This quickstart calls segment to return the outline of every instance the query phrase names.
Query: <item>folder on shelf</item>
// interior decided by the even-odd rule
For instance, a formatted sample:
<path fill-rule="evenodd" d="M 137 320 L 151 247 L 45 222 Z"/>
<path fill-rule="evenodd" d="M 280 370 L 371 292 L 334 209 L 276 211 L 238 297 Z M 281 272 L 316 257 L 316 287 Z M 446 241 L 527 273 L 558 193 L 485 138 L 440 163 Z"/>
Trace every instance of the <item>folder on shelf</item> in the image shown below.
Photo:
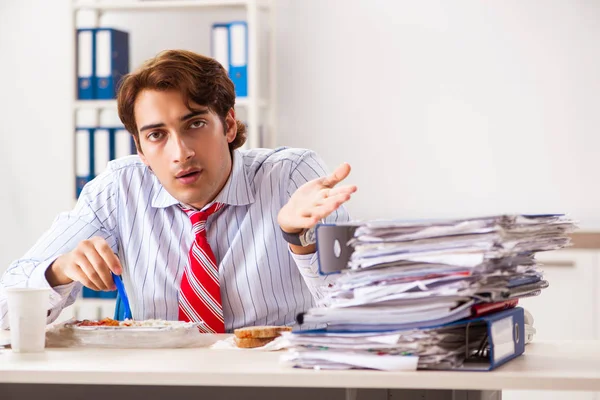
<path fill-rule="evenodd" d="M 103 136 L 108 135 L 108 142 L 102 140 L 103 145 L 108 143 L 108 148 L 102 150 L 98 154 L 98 148 L 95 153 L 103 156 L 100 160 L 96 160 L 96 164 L 100 169 L 96 168 L 94 172 L 97 175 L 102 172 L 108 161 L 125 156 L 133 154 L 132 149 L 136 149 L 134 145 L 132 148 L 132 137 L 124 128 L 122 123 L 119 118 L 117 111 L 111 108 L 108 108 L 101 111 L 100 116 L 100 131 Z"/>
<path fill-rule="evenodd" d="M 116 159 L 138 153 L 137 152 L 133 137 L 130 133 L 123 128 L 119 128 L 117 129 L 113 129 L 114 151 L 114 157 L 111 159 Z"/>
<path fill-rule="evenodd" d="M 247 71 L 248 57 L 248 34 L 247 23 L 244 21 L 234 21 L 227 23 L 217 23 L 212 25 L 211 38 L 211 54 L 228 72 L 230 78 L 234 85 L 237 97 L 248 97 L 248 75 Z"/>
<path fill-rule="evenodd" d="M 86 287 L 82 287 L 82 297 L 85 298 L 108 299 L 117 299 L 117 291 L 95 291 Z M 89 307 L 92 309 L 87 312 L 92 313 L 96 312 L 97 303 Z M 88 318 L 89 319 L 97 319 L 97 317 L 82 317 L 82 319 Z M 111 310 L 113 308 L 112 303 L 109 306 Z M 105 315 L 106 316 L 110 316 L 110 313 Z"/>
<path fill-rule="evenodd" d="M 79 197 L 82 189 L 94 176 L 94 131 L 98 124 L 98 117 L 95 110 L 87 109 L 81 109 L 76 111 L 75 136 L 75 161 L 76 197 Z"/>
<path fill-rule="evenodd" d="M 211 51 L 212 57 L 220 63 L 225 69 L 225 70 L 229 71 L 229 24 L 221 23 L 216 23 L 218 24 L 213 24 L 211 32 Z"/>
<path fill-rule="evenodd" d="M 75 168 L 76 176 L 76 196 L 79 197 L 83 188 L 93 177 L 93 167 L 94 159 L 93 161 L 94 143 L 93 136 L 94 128 L 77 128 L 75 136 L 75 150 L 76 164 Z"/>
<path fill-rule="evenodd" d="M 104 299 L 116 299 L 117 297 L 117 292 L 116 290 L 114 291 L 104 291 L 98 292 L 98 296 L 97 297 Z"/>
<path fill-rule="evenodd" d="M 248 74 L 247 70 L 248 58 L 248 34 L 247 23 L 243 21 L 234 21 L 229 24 L 229 42 L 230 46 L 229 59 L 229 75 L 235 87 L 236 97 L 248 97 Z"/>
<path fill-rule="evenodd" d="M 78 99 L 86 100 L 95 98 L 94 84 L 93 80 L 94 76 L 95 63 L 94 59 L 95 49 L 95 29 L 78 29 L 76 34 L 77 52 L 77 88 Z"/>
<path fill-rule="evenodd" d="M 101 127 L 95 129 L 93 134 L 94 140 L 94 158 L 93 175 L 97 176 L 103 172 L 106 168 L 110 159 L 110 129 Z"/>
<path fill-rule="evenodd" d="M 94 80 L 97 99 L 115 99 L 121 77 L 129 72 L 129 33 L 111 28 L 98 28 L 95 32 L 95 76 Z"/>
<path fill-rule="evenodd" d="M 85 298 L 99 298 L 99 293 L 102 293 L 93 290 L 84 286 L 82 289 L 82 297 Z M 90 319 L 95 319 L 98 317 L 94 317 Z"/>

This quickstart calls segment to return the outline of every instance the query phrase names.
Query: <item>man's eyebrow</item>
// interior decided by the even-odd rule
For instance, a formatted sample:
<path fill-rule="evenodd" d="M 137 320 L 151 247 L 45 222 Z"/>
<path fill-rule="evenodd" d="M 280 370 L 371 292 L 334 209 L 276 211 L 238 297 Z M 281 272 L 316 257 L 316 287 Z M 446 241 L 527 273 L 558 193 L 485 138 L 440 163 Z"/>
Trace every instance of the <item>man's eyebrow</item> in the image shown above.
<path fill-rule="evenodd" d="M 204 110 L 199 110 L 193 111 L 185 115 L 180 118 L 180 121 L 185 121 L 199 115 L 205 115 L 209 113 L 208 109 L 202 109 Z M 140 132 L 147 130 L 152 129 L 163 127 L 166 125 L 163 123 L 154 123 L 156 124 L 151 124 L 143 126 L 140 128 Z"/>
<path fill-rule="evenodd" d="M 154 124 L 151 124 L 143 126 L 140 128 L 140 132 L 142 132 L 146 130 L 153 129 L 161 127 L 163 127 L 166 125 L 163 123 L 158 123 Z"/>
<path fill-rule="evenodd" d="M 185 121 L 199 115 L 205 115 L 209 113 L 208 109 L 205 109 L 201 110 L 196 110 L 189 113 L 180 118 L 180 121 Z"/>

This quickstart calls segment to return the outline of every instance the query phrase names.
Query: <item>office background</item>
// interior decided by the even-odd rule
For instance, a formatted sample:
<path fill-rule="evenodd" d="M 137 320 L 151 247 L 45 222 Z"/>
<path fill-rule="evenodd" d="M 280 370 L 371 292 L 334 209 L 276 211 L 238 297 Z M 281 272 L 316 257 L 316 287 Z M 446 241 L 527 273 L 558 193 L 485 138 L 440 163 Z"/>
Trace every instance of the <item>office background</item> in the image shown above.
<path fill-rule="evenodd" d="M 277 144 L 315 149 L 332 168 L 343 160 L 355 167 L 349 180 L 360 188 L 348 207 L 355 218 L 401 218 L 465 216 L 509 212 L 567 212 L 579 219 L 584 230 L 600 228 L 598 164 L 600 113 L 600 51 L 597 45 L 600 32 L 600 3 L 595 1 L 507 1 L 490 3 L 477 1 L 278 0 L 276 4 L 277 88 Z M 30 247 L 58 213 L 73 206 L 73 132 L 72 24 L 69 0 L 4 0 L 0 2 L 0 77 L 0 188 L 0 271 Z M 131 41 L 132 68 L 157 52 L 163 42 L 190 48 L 197 42 L 208 51 L 210 24 L 216 18 L 198 13 L 149 13 L 143 15 L 131 13 L 106 18 L 160 34 L 152 40 Z"/>
<path fill-rule="evenodd" d="M 491 2 L 471 0 L 276 0 L 276 64 L 277 121 L 276 144 L 315 149 L 332 168 L 346 160 L 354 166 L 349 181 L 360 186 L 348 207 L 354 219 L 386 218 L 463 217 L 487 214 L 565 212 L 578 219 L 583 230 L 600 232 L 600 170 L 598 161 L 600 114 L 600 2 L 593 0 L 510 0 Z M 73 119 L 74 81 L 73 21 L 69 0 L 0 0 L 0 272 L 28 249 L 59 213 L 74 205 Z M 524 305 L 533 312 L 539 339 L 600 339 L 600 248 L 567 251 L 551 259 L 546 270 L 550 286 L 541 296 Z M 211 23 L 239 18 L 243 13 L 218 10 L 209 12 L 138 12 L 106 13 L 104 23 L 131 31 L 130 56 L 132 69 L 167 46 L 209 52 Z M 537 393 L 537 399 L 597 399 L 597 393 Z"/>

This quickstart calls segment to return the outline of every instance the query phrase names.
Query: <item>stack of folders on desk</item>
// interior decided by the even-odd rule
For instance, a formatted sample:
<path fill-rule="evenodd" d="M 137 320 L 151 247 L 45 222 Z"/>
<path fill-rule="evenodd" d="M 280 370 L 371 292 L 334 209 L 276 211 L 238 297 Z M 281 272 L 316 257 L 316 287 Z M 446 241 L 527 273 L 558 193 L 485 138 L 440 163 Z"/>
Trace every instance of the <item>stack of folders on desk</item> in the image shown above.
<path fill-rule="evenodd" d="M 560 249 L 570 244 L 569 233 L 575 229 L 574 221 L 563 215 L 504 215 L 470 219 L 414 222 L 380 221 L 339 225 L 320 225 L 316 228 L 320 272 L 324 274 L 341 273 L 318 306 L 298 316 L 301 326 L 319 326 L 319 329 L 300 331 L 287 335 L 292 351 L 284 357 L 296 367 L 398 369 L 491 369 L 521 354 L 524 348 L 525 332 L 523 308 L 516 307 L 520 298 L 539 295 L 548 285 L 537 265 L 535 257 L 536 252 Z"/>

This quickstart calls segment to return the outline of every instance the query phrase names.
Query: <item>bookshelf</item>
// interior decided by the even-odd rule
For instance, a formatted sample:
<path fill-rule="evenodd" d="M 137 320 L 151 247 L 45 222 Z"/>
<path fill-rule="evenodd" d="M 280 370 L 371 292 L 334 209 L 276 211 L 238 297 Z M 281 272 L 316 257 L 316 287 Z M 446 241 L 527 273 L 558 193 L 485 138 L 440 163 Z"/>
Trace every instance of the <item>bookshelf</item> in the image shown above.
<path fill-rule="evenodd" d="M 275 42 L 274 38 L 275 16 L 273 0 L 165 0 L 72 0 L 72 10 L 73 32 L 78 27 L 77 16 L 80 12 L 94 13 L 95 26 L 99 26 L 103 14 L 110 12 L 161 12 L 168 17 L 168 11 L 200 12 L 218 9 L 244 9 L 248 30 L 248 96 L 236 99 L 236 109 L 243 109 L 248 127 L 248 148 L 271 147 L 275 142 L 276 105 Z M 77 100 L 75 87 L 73 93 L 73 110 L 116 108 L 116 101 Z M 72 44 L 74 58 L 72 76 L 75 77 L 76 53 L 74 34 Z M 262 31 L 266 31 L 266 40 L 259 40 Z M 207 50 L 197 49 L 198 52 L 210 55 Z M 132 70 L 138 66 L 134 63 L 129 66 Z M 155 54 L 163 49 L 157 47 Z M 267 57 L 259 57 L 262 53 Z M 208 26 L 206 32 L 210 31 Z"/>
<path fill-rule="evenodd" d="M 81 112 L 96 114 L 96 120 L 100 121 L 100 115 L 106 110 L 117 111 L 116 100 L 79 100 L 77 96 L 76 72 L 77 56 L 75 33 L 77 28 L 106 26 L 112 27 L 105 17 L 122 15 L 133 20 L 139 16 L 144 18 L 159 14 L 161 19 L 172 19 L 181 16 L 181 12 L 203 16 L 197 20 L 206 25 L 205 33 L 210 36 L 211 26 L 207 22 L 207 15 L 215 14 L 214 22 L 243 19 L 247 22 L 248 48 L 248 97 L 237 97 L 235 105 L 237 116 L 247 124 L 247 142 L 244 148 L 273 147 L 275 143 L 276 121 L 276 91 L 275 44 L 274 35 L 275 23 L 274 0 L 71 0 L 71 6 L 73 35 L 71 44 L 72 52 L 71 73 L 73 85 L 72 90 L 72 124 L 73 144 L 75 140 L 77 114 Z M 69 312 L 79 318 L 111 317 L 114 309 L 114 299 L 89 298 L 79 298 Z M 147 57 L 143 59 L 132 57 L 134 44 L 130 40 L 130 72 L 138 67 Z M 188 49 L 210 56 L 210 47 L 206 47 L 207 38 L 199 38 L 199 42 L 204 42 L 204 46 Z M 153 55 L 168 48 L 176 48 L 180 46 L 163 43 L 161 47 L 153 48 Z M 152 37 L 147 37 L 143 47 L 151 47 L 153 43 Z M 76 161 L 75 148 L 74 144 L 73 155 L 73 166 Z M 129 31 L 127 27 L 122 24 L 117 28 Z M 81 13 L 86 17 L 82 25 Z M 230 14 L 235 16 L 231 18 L 223 17 Z"/>

